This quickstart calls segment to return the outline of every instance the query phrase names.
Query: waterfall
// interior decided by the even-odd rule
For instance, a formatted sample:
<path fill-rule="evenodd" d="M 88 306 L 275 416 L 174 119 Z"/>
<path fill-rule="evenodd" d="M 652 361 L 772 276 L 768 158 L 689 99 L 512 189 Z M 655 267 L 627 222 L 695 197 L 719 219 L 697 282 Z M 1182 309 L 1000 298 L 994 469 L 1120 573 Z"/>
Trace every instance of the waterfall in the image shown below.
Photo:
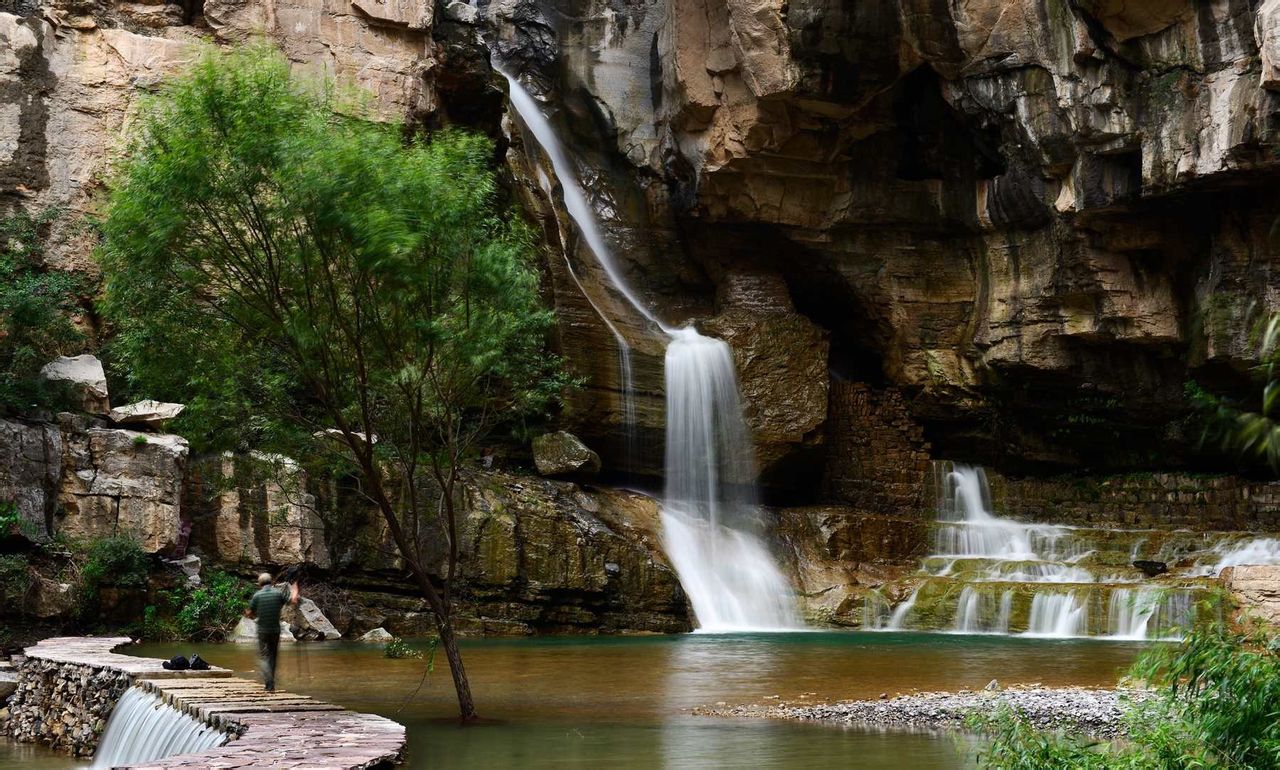
<path fill-rule="evenodd" d="M 749 435 L 743 419 L 730 350 L 725 342 L 702 336 L 692 329 L 674 330 L 666 352 L 667 412 L 664 523 L 667 550 L 693 606 L 701 631 L 774 630 L 799 626 L 789 585 L 759 536 L 758 508 L 752 483 L 754 466 Z"/>
<path fill-rule="evenodd" d="M 615 290 L 634 310 L 669 337 L 666 352 L 666 484 L 662 516 L 666 549 L 692 605 L 700 631 L 783 630 L 800 626 L 791 589 L 759 533 L 757 508 L 754 491 L 754 462 L 728 344 L 702 335 L 691 327 L 676 329 L 665 324 L 636 296 L 618 267 L 572 161 L 537 102 L 512 74 L 497 68 L 508 82 L 511 104 L 546 155 L 561 186 L 564 207 Z M 592 305 L 618 341 L 622 355 L 620 370 L 623 381 L 624 413 L 630 432 L 634 415 L 629 348 L 621 333 L 592 301 Z"/>
<path fill-rule="evenodd" d="M 1106 530 L 1021 522 L 996 516 L 986 475 L 981 468 L 936 462 L 937 517 L 933 553 L 920 561 L 922 580 L 906 600 L 891 610 L 882 602 L 864 605 L 865 628 L 879 630 L 927 630 L 967 634 L 1019 634 L 1035 637 L 1067 638 L 1093 635 L 1113 639 L 1176 639 L 1192 619 L 1194 599 L 1205 586 L 1192 582 L 1197 572 L 1172 577 L 1169 583 L 1146 584 L 1139 570 L 1129 567 L 1149 541 L 1162 539 L 1151 531 Z M 1280 553 L 1280 542 L 1260 539 L 1220 543 L 1206 555 L 1221 564 L 1258 562 Z M 1221 567 L 1199 566 L 1195 570 L 1211 572 Z"/>
<path fill-rule="evenodd" d="M 92 768 L 107 768 L 151 762 L 177 755 L 201 751 L 219 746 L 226 742 L 227 735 L 163 703 L 158 696 L 134 687 L 126 691 L 112 711 L 94 757 Z"/>

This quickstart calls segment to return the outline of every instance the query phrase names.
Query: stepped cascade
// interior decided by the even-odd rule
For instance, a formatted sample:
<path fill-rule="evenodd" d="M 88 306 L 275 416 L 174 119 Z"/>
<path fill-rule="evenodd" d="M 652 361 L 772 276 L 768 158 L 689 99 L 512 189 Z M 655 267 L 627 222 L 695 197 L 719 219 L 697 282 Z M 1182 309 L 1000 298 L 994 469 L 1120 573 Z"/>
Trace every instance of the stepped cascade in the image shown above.
<path fill-rule="evenodd" d="M 135 687 L 126 691 L 112 711 L 93 761 L 92 768 L 108 768 L 145 763 L 183 754 L 201 751 L 223 745 L 228 739 L 227 735 L 166 704 L 156 695 Z"/>
<path fill-rule="evenodd" d="M 1280 563 L 1280 540 L 1227 533 L 1089 528 L 1020 522 L 995 516 L 984 469 L 939 461 L 933 468 L 938 494 L 933 553 L 921 561 L 919 586 L 894 609 L 878 594 L 867 598 L 863 624 L 870 629 L 936 631 L 971 634 L 1008 634 L 1052 638 L 1093 637 L 1131 640 L 1179 638 L 1192 621 L 1196 601 L 1206 597 L 1210 579 L 1228 565 Z M 1168 564 L 1169 573 L 1152 580 L 1133 566 L 1138 559 Z"/>
<path fill-rule="evenodd" d="M 499 67 L 509 86 L 509 101 L 546 156 L 559 183 L 565 208 L 611 283 L 627 303 L 668 338 L 665 360 L 666 412 L 666 450 L 663 518 L 665 547 L 691 603 L 700 632 L 788 630 L 801 626 L 792 591 L 760 534 L 754 482 L 754 461 L 749 433 L 744 422 L 731 351 L 725 342 L 701 335 L 693 327 L 675 328 L 664 324 L 637 296 L 619 270 L 570 158 L 540 106 L 514 76 Z M 594 308 L 619 342 L 624 409 L 630 429 L 634 413 L 629 346 L 622 334 L 593 301 Z"/>

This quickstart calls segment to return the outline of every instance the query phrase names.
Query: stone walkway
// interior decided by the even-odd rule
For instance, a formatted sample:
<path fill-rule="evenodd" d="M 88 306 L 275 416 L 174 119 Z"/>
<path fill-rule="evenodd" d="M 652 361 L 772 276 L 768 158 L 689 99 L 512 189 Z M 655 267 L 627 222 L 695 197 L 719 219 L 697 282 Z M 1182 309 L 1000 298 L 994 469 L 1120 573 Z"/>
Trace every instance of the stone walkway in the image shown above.
<path fill-rule="evenodd" d="M 162 669 L 161 661 L 117 654 L 111 650 L 130 641 L 127 637 L 87 638 L 76 637 L 45 640 L 26 651 L 27 656 L 63 663 L 118 669 L 133 676 L 135 685 L 160 696 L 167 704 L 236 737 L 222 747 L 135 766 L 135 770 L 170 768 L 237 770 L 276 768 L 298 770 L 347 770 L 388 767 L 400 762 L 405 744 L 405 727 L 393 721 L 374 715 L 353 712 L 308 696 L 279 691 L 268 694 L 260 683 L 233 677 L 230 670 L 218 668 L 195 672 L 175 672 Z"/>

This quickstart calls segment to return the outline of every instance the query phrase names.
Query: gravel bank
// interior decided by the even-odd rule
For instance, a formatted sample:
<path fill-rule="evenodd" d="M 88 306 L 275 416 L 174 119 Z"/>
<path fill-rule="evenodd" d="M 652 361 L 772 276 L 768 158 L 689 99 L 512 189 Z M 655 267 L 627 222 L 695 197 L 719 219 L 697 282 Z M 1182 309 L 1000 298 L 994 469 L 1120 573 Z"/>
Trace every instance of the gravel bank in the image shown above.
<path fill-rule="evenodd" d="M 695 713 L 708 715 L 784 719 L 912 727 L 959 728 L 970 713 L 992 713 L 1003 703 L 1023 714 L 1036 728 L 1044 730 L 1066 729 L 1101 738 L 1115 737 L 1123 734 L 1122 713 L 1125 703 L 1143 700 L 1150 695 L 1140 690 L 1078 688 L 1015 687 L 1006 690 L 945 692 L 927 692 L 869 701 L 848 701 L 829 704 L 780 704 L 768 706 L 755 705 L 696 709 Z"/>

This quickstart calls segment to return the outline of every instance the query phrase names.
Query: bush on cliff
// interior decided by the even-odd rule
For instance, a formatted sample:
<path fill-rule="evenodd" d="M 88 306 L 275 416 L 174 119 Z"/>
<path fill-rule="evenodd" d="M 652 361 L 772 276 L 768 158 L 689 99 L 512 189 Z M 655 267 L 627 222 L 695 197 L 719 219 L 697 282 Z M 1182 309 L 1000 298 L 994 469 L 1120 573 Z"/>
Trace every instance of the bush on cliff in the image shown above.
<path fill-rule="evenodd" d="M 47 268 L 44 264 L 45 232 L 57 213 L 51 209 L 34 215 L 20 210 L 0 217 L 0 414 L 21 412 L 56 401 L 59 394 L 39 377 L 40 368 L 58 355 L 70 352 L 83 340 L 71 319 L 78 310 L 77 297 L 82 281 L 71 273 Z"/>
<path fill-rule="evenodd" d="M 1220 623 L 1197 629 L 1180 645 L 1163 645 L 1146 652 L 1133 667 L 1133 674 L 1158 689 L 1157 699 L 1131 708 L 1127 718 L 1130 739 L 1113 743 L 1092 742 L 1039 732 L 1010 711 L 974 725 L 993 737 L 991 744 L 980 756 L 982 766 L 996 770 L 1056 770 L 1060 768 L 1096 768 L 1100 770 L 1188 770 L 1213 767 L 1264 770 L 1280 769 L 1280 653 L 1273 640 L 1260 630 L 1232 631 Z"/>
<path fill-rule="evenodd" d="M 141 589 L 146 587 L 151 564 L 150 558 L 135 538 L 119 535 L 77 544 L 76 549 L 79 553 L 79 578 L 77 602 L 81 618 L 87 620 L 97 620 L 102 591 L 107 588 L 116 589 Z"/>
<path fill-rule="evenodd" d="M 194 586 L 184 583 L 172 589 L 160 592 L 157 603 L 146 606 L 141 632 L 144 638 L 154 641 L 182 639 L 196 641 L 222 641 L 241 616 L 254 590 L 249 583 L 221 570 L 213 569 L 204 574 L 200 585 Z"/>
<path fill-rule="evenodd" d="M 544 411 L 564 385 L 558 361 L 545 350 L 551 316 L 541 305 L 530 230 L 498 202 L 489 140 L 455 131 L 414 139 L 402 128 L 338 116 L 332 88 L 299 83 L 278 53 L 255 49 L 206 57 L 146 105 L 107 207 L 100 257 L 106 279 L 105 312 L 117 331 L 113 349 L 139 395 L 188 403 L 179 427 L 203 449 L 261 449 L 310 464 L 327 463 L 359 481 L 360 492 L 378 509 L 402 562 L 434 614 L 465 720 L 476 713 L 452 628 L 453 594 L 459 548 L 455 527 L 460 465 L 495 427 Z"/>

